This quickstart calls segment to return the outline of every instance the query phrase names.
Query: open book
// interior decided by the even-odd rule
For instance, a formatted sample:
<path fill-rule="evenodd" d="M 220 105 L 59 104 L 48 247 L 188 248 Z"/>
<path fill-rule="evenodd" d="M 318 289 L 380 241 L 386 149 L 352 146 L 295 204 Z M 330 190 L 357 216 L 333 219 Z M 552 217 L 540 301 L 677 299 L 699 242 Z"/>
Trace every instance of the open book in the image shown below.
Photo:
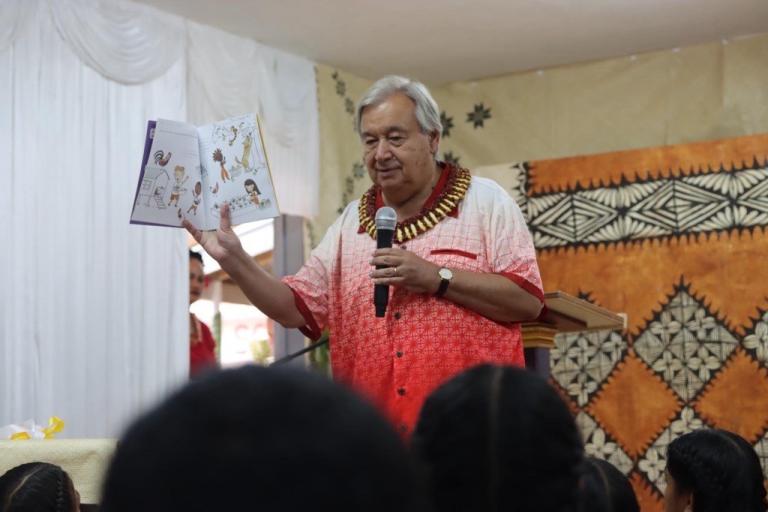
<path fill-rule="evenodd" d="M 140 176 L 131 216 L 130 223 L 181 227 L 184 217 L 199 229 L 210 230 L 218 228 L 221 203 L 229 203 L 232 225 L 279 216 L 278 205 L 257 118 L 250 114 L 199 127 L 185 123 L 167 120 L 149 121 Z"/>

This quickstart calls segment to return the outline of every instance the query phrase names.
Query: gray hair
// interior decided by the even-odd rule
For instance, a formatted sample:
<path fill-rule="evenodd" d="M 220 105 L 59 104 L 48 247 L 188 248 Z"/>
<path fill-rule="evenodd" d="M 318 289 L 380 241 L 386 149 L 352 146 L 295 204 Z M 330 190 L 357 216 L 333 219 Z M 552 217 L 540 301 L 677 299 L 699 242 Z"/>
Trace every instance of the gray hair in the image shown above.
<path fill-rule="evenodd" d="M 411 99 L 415 104 L 415 115 L 423 133 L 430 133 L 435 131 L 442 135 L 442 125 L 438 105 L 425 85 L 420 82 L 396 75 L 391 75 L 382 78 L 375 82 L 366 92 L 358 104 L 355 119 L 355 128 L 358 134 L 361 134 L 361 124 L 362 112 L 366 107 L 378 105 L 392 95 L 398 93 L 402 93 Z"/>

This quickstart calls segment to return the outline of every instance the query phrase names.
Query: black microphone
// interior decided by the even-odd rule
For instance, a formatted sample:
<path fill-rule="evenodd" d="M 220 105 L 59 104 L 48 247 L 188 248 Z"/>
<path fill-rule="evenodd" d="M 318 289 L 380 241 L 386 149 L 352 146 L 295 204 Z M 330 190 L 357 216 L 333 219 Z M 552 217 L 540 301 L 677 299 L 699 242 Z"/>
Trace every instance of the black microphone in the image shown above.
<path fill-rule="evenodd" d="M 393 239 L 394 232 L 397 221 L 397 215 L 393 208 L 385 206 L 377 210 L 375 217 L 375 222 L 377 237 L 377 249 L 386 248 L 391 248 Z M 376 317 L 384 317 L 388 302 L 389 286 L 376 284 L 374 288 L 374 295 L 375 313 Z M 377 265 L 376 269 L 385 268 L 385 266 Z"/>

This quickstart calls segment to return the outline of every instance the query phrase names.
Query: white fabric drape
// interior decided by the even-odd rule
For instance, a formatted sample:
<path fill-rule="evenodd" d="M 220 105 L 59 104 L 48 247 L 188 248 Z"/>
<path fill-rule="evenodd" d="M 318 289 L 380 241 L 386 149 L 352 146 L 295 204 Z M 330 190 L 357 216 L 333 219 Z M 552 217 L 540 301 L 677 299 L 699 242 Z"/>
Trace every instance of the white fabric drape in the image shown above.
<path fill-rule="evenodd" d="M 317 98 L 314 66 L 310 61 L 267 47 L 256 42 L 188 21 L 188 63 L 189 67 L 188 100 L 189 120 L 197 125 L 244 113 L 254 112 L 261 118 L 267 152 L 281 212 L 306 217 L 314 217 L 318 214 L 319 158 L 319 134 Z"/>
<path fill-rule="evenodd" d="M 186 379 L 188 363 L 187 260 L 184 234 L 179 230 L 137 227 L 128 224 L 143 149 L 146 119 L 159 117 L 184 119 L 186 70 L 183 59 L 171 65 L 157 80 L 138 86 L 118 85 L 87 66 L 57 32 L 48 2 L 23 1 L 34 6 L 31 19 L 0 55 L 0 219 L 2 285 L 0 289 L 0 425 L 30 419 L 43 423 L 53 414 L 65 419 L 64 437 L 105 437 L 118 435 L 128 419 Z M 86 4 L 71 3 L 72 16 Z"/>
<path fill-rule="evenodd" d="M 51 0 L 49 4 L 52 17 L 61 36 L 82 61 L 106 77 L 123 84 L 141 84 L 165 75 L 170 66 L 181 58 L 184 50 L 184 32 L 183 21 L 174 16 L 166 15 L 156 10 L 124 2 L 92 0 L 80 0 L 76 2 Z"/>
<path fill-rule="evenodd" d="M 317 213 L 318 145 L 317 101 L 313 63 L 158 11 L 144 5 L 117 0 L 0 0 L 0 224 L 2 284 L 0 288 L 0 425 L 58 415 L 66 421 L 65 437 L 117 437 L 127 421 L 188 378 L 188 289 L 185 235 L 181 230 L 128 225 L 138 175 L 147 120 L 162 118 L 202 123 L 252 111 L 262 116 L 268 152 L 282 212 L 310 217 Z"/>

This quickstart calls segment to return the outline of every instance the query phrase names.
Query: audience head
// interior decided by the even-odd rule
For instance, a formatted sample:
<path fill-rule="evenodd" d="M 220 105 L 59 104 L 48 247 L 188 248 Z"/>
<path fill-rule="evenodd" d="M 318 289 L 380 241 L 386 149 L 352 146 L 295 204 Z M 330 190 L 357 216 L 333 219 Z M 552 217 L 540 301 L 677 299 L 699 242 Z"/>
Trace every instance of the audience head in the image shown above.
<path fill-rule="evenodd" d="M 21 465 L 11 469 L 0 477 L 0 511 L 5 512 L 77 512 L 80 507 L 80 498 L 69 475 L 60 467 L 56 465 L 42 462 L 34 462 Z"/>
<path fill-rule="evenodd" d="M 205 281 L 205 277 L 203 269 L 203 259 L 201 254 L 195 251 L 189 250 L 189 292 L 190 296 L 189 301 L 191 305 L 201 297 L 204 287 Z"/>
<path fill-rule="evenodd" d="M 130 427 L 118 446 L 106 478 L 102 507 L 102 512 L 183 510 L 187 512 L 219 510 L 245 510 L 274 511 L 311 509 L 345 511 L 422 511 L 424 499 L 415 469 L 400 438 L 369 404 L 322 376 L 286 367 L 272 368 L 250 366 L 210 374 L 188 385 Z"/>
<path fill-rule="evenodd" d="M 592 457 L 587 457 L 581 467 L 580 492 L 580 511 L 585 512 L 640 512 L 639 505 L 631 484 L 624 474 L 609 462 Z"/>
<path fill-rule="evenodd" d="M 583 448 L 580 435 L 571 412 L 548 382 L 534 373 L 518 368 L 483 365 L 464 372 L 441 386 L 425 401 L 413 439 L 413 449 L 425 464 L 428 471 L 435 510 L 469 510 L 480 511 L 513 510 L 521 512 L 546 510 L 552 512 L 577 510 L 579 466 L 583 459 Z"/>
<path fill-rule="evenodd" d="M 665 512 L 681 512 L 685 510 L 693 512 L 763 512 L 767 510 L 763 473 L 757 455 L 749 443 L 734 433 L 717 429 L 700 429 L 681 436 L 669 444 L 667 454 L 667 486 L 665 494 Z"/>

